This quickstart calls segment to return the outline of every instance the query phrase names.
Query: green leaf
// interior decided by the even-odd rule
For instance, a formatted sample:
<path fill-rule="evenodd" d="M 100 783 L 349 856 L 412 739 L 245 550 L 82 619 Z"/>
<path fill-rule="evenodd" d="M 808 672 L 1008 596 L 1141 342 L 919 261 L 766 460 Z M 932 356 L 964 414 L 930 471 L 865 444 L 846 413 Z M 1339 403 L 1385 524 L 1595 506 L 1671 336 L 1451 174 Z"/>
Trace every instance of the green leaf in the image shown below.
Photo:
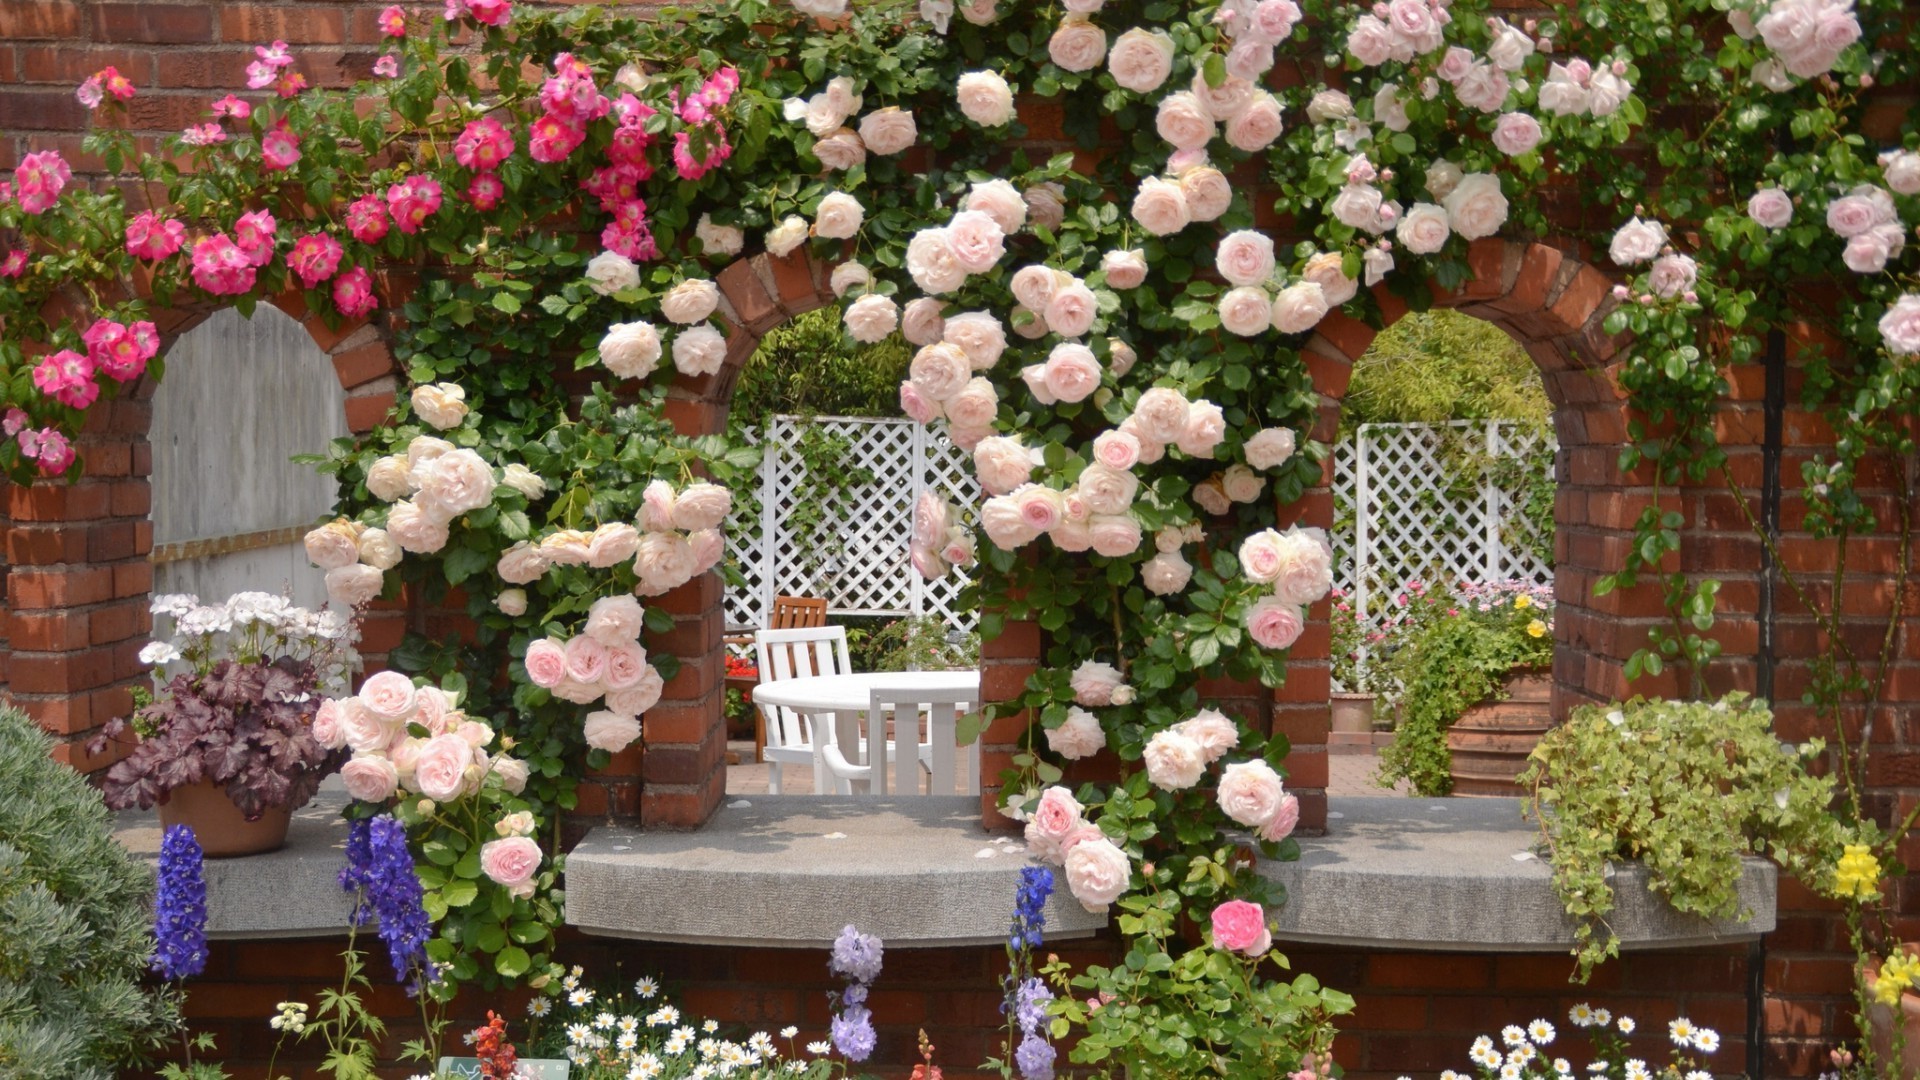
<path fill-rule="evenodd" d="M 440 895 L 448 907 L 461 908 L 471 904 L 478 896 L 478 884 L 472 880 L 461 878 L 450 882 L 441 890 Z"/>
<path fill-rule="evenodd" d="M 496 955 L 494 966 L 496 972 L 505 978 L 516 979 L 527 972 L 531 966 L 531 959 L 526 951 L 517 945 L 509 945 Z"/>

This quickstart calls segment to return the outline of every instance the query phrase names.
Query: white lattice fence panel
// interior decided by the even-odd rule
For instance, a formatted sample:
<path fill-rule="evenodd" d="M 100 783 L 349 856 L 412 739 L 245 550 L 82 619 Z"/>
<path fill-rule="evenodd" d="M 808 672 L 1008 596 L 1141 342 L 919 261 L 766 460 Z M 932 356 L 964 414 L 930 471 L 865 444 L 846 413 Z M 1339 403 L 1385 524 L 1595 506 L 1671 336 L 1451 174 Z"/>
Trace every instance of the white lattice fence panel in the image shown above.
<path fill-rule="evenodd" d="M 1551 535 L 1542 536 L 1527 509 L 1527 471 L 1546 465 L 1535 458 L 1555 452 L 1552 437 L 1507 421 L 1457 421 L 1444 424 L 1365 425 L 1335 450 L 1336 583 L 1349 594 L 1367 624 L 1378 629 L 1394 597 L 1413 582 L 1523 580 L 1546 584 L 1552 580 Z"/>
<path fill-rule="evenodd" d="M 734 497 L 725 529 L 727 562 L 746 579 L 743 585 L 729 587 L 723 596 L 724 618 L 727 626 L 753 626 L 762 624 L 761 597 L 766 594 L 767 579 L 761 554 L 763 518 L 761 500 L 761 484 L 757 482 L 733 490 Z M 742 442 L 752 445 L 760 444 L 760 431 L 756 428 L 745 428 L 736 433 Z"/>
<path fill-rule="evenodd" d="M 958 594 L 967 582 L 960 571 L 939 582 L 926 583 L 912 570 L 907 554 L 914 503 L 923 490 L 943 491 L 964 511 L 980 499 L 969 457 L 944 439 L 904 419 L 774 417 L 768 427 L 758 485 L 752 497 L 736 500 L 733 549 L 746 585 L 730 590 L 726 601 L 728 622 L 738 626 L 762 626 L 774 595 L 825 596 L 833 613 L 849 615 L 938 615 L 954 626 L 972 629 L 974 616 L 958 614 Z M 840 469 L 869 476 L 870 480 L 823 489 L 812 482 L 805 458 L 822 459 L 831 456 Z M 815 448 L 811 454 L 802 453 L 803 440 Z"/>

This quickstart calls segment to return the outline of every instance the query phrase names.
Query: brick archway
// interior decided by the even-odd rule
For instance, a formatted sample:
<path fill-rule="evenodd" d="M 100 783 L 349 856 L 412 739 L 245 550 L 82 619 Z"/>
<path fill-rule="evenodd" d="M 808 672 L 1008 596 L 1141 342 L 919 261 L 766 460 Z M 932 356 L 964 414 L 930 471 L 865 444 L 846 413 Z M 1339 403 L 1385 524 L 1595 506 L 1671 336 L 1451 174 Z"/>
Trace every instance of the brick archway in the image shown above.
<path fill-rule="evenodd" d="M 145 675 L 137 655 L 152 629 L 147 599 L 153 582 L 149 430 L 157 381 L 146 377 L 119 398 L 91 409 L 77 445 L 85 460 L 85 476 L 75 484 L 8 485 L 0 515 L 0 695 L 0 702 L 22 708 L 56 739 L 54 757 L 83 771 L 103 769 L 127 753 L 127 745 L 109 745 L 100 755 L 87 754 L 84 743 L 105 722 L 132 710 L 131 690 Z M 289 291 L 266 301 L 301 324 L 316 347 L 328 356 L 344 391 L 348 429 L 359 434 L 377 426 L 394 403 L 397 369 L 382 327 L 363 319 L 332 327 L 308 309 L 300 293 Z M 216 311 L 213 305 L 156 311 L 152 317 L 162 336 L 161 355 Z M 394 622 L 390 634 L 368 627 L 369 639 L 397 638 L 399 610 L 372 612 L 368 623 Z"/>

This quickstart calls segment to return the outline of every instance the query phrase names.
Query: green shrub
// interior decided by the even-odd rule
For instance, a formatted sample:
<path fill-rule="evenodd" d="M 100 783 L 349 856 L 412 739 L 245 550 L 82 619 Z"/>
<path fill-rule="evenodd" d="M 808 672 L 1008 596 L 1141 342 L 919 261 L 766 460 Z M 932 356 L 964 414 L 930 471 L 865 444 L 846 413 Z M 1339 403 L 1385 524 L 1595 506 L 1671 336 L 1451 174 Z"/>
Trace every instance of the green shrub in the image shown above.
<path fill-rule="evenodd" d="M 168 994 L 140 985 L 150 952 L 152 873 L 114 839 L 109 814 L 98 793 L 76 772 L 50 759 L 50 741 L 31 720 L 14 710 L 0 710 L 0 927 L 0 1074 L 16 1080 L 74 1080 L 113 1077 L 117 1065 L 133 1061 L 178 1025 L 177 1004 Z"/>

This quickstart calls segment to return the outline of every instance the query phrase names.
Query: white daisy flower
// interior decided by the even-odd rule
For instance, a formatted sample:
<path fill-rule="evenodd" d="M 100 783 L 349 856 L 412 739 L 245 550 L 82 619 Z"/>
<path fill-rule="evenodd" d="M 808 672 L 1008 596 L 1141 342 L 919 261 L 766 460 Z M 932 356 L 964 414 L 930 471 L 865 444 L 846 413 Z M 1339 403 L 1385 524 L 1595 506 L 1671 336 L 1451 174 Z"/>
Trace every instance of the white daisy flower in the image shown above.
<path fill-rule="evenodd" d="M 637 1017 L 629 1015 L 620 1017 L 617 1023 L 618 1029 L 623 1033 L 630 1033 L 636 1031 L 640 1023 Z"/>
<path fill-rule="evenodd" d="M 1501 1031 L 1501 1038 L 1505 1045 L 1509 1047 L 1519 1046 L 1525 1042 L 1526 1035 L 1523 1029 L 1517 1025 L 1507 1025 Z"/>
<path fill-rule="evenodd" d="M 797 1026 L 790 1025 L 782 1028 L 779 1034 L 782 1038 L 791 1039 L 797 1036 L 798 1032 Z"/>
<path fill-rule="evenodd" d="M 1500 1080 L 1521 1080 L 1521 1066 L 1513 1063 L 1509 1063 L 1500 1067 L 1498 1075 Z"/>
<path fill-rule="evenodd" d="M 1715 1030 L 1703 1027 L 1696 1029 L 1693 1038 L 1693 1045 L 1702 1052 L 1711 1053 L 1716 1052 L 1720 1045 L 1720 1037 Z"/>
<path fill-rule="evenodd" d="M 1627 1080 L 1651 1080 L 1651 1075 L 1645 1062 L 1640 1059 L 1629 1059 L 1626 1063 L 1625 1076 Z"/>
<path fill-rule="evenodd" d="M 816 1040 L 808 1043 L 805 1050 L 810 1054 L 818 1056 L 823 1056 L 829 1054 L 832 1048 L 829 1042 L 822 1040 Z"/>
<path fill-rule="evenodd" d="M 597 1029 L 605 1029 L 610 1028 L 614 1025 L 616 1018 L 612 1013 L 606 1011 L 602 1011 L 595 1016 L 592 1022 L 592 1026 Z"/>
<path fill-rule="evenodd" d="M 1550 1044 L 1556 1036 L 1556 1030 L 1554 1026 L 1544 1019 L 1536 1019 L 1529 1024 L 1527 1029 L 1529 1037 L 1536 1045 L 1543 1046 Z"/>
<path fill-rule="evenodd" d="M 552 1009 L 552 1000 L 543 996 L 530 999 L 527 1005 L 527 1011 L 530 1016 L 540 1018 L 548 1016 Z"/>
<path fill-rule="evenodd" d="M 1568 1074 L 1573 1073 L 1573 1067 L 1570 1061 L 1565 1058 L 1555 1058 L 1552 1063 L 1552 1067 L 1557 1073 Z"/>
<path fill-rule="evenodd" d="M 569 995 L 569 1002 L 573 1007 L 580 1008 L 590 1004 L 594 1000 L 595 992 L 588 988 L 579 988 L 571 991 Z"/>
<path fill-rule="evenodd" d="M 1690 1046 L 1692 1041 L 1695 1030 L 1688 1019 L 1684 1017 L 1679 1017 L 1669 1023 L 1669 1036 L 1676 1046 L 1684 1048 Z"/>
<path fill-rule="evenodd" d="M 702 1031 L 711 1034 L 717 1032 L 719 1028 L 718 1022 L 712 1019 L 707 1019 L 701 1026 Z"/>
<path fill-rule="evenodd" d="M 1619 1018 L 1617 1025 L 1618 1029 L 1622 1034 L 1629 1035 L 1633 1034 L 1636 1028 L 1636 1023 L 1631 1017 L 1623 1016 Z"/>
<path fill-rule="evenodd" d="M 1605 1008 L 1594 1009 L 1592 1016 L 1592 1021 L 1595 1026 L 1605 1027 L 1610 1025 L 1612 1021 L 1611 1013 Z"/>
<path fill-rule="evenodd" d="M 637 980 L 634 986 L 635 995 L 644 1000 L 651 999 L 658 993 L 658 984 L 652 976 L 645 976 Z"/>
<path fill-rule="evenodd" d="M 591 1038 L 591 1031 L 586 1024 L 575 1023 L 567 1026 L 566 1031 L 570 1044 L 577 1046 L 587 1043 Z"/>

